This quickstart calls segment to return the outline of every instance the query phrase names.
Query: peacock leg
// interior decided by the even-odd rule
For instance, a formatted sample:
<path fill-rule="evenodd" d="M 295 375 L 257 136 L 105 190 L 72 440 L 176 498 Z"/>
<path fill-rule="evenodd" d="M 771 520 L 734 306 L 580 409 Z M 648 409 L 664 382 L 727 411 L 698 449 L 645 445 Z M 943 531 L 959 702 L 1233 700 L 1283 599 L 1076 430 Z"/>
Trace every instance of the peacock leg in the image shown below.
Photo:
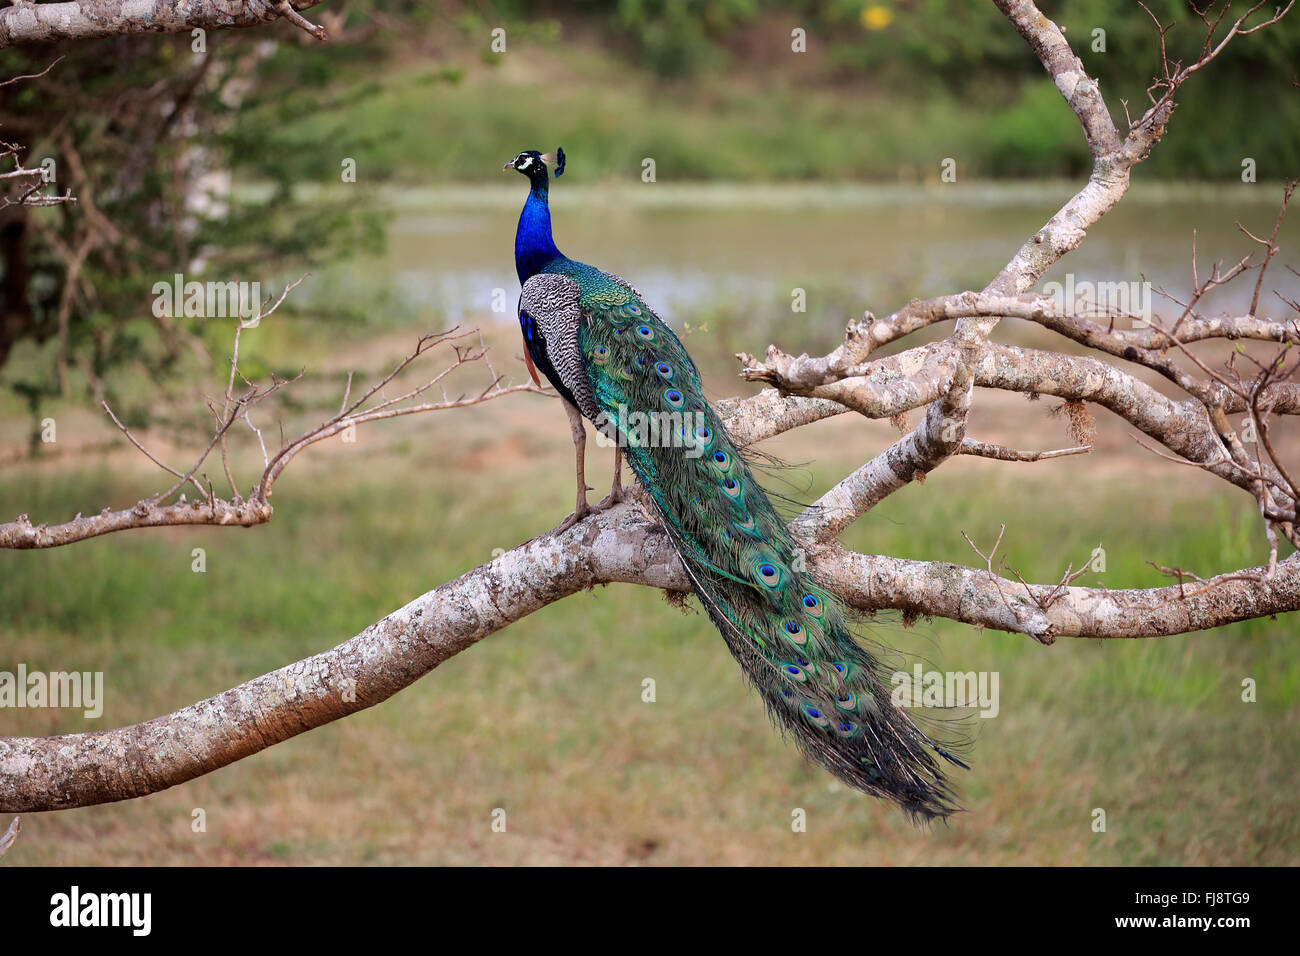
<path fill-rule="evenodd" d="M 623 488 L 621 478 L 622 456 L 621 445 L 616 445 L 614 472 L 612 485 L 610 493 L 595 506 L 593 510 L 600 511 L 605 510 L 624 500 Z"/>
<path fill-rule="evenodd" d="M 561 398 L 561 402 L 568 416 L 571 428 L 571 434 L 575 449 L 576 473 L 576 499 L 574 512 L 564 520 L 557 529 L 556 534 L 566 531 L 592 511 L 585 494 L 590 488 L 585 484 L 584 468 L 586 435 L 581 413 L 567 401 Z"/>

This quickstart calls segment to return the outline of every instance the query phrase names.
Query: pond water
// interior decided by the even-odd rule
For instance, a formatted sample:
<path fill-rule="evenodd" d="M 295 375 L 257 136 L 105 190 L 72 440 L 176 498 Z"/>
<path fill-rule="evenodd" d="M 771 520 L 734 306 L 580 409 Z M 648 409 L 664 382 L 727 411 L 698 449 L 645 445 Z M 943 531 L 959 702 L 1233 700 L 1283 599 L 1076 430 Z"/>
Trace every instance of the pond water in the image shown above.
<path fill-rule="evenodd" d="M 1077 187 L 1071 183 L 916 186 L 668 186 L 566 188 L 555 184 L 551 199 L 557 244 L 569 255 L 625 276 L 669 321 L 723 295 L 771 296 L 788 309 L 793 287 L 851 289 L 866 307 L 883 315 L 916 296 L 928 297 L 982 286 Z M 1094 227 L 1082 246 L 1051 270 L 1046 280 L 1134 280 L 1142 278 L 1181 294 L 1189 285 L 1193 229 L 1197 239 L 1203 277 L 1217 257 L 1233 263 L 1255 245 L 1236 228 L 1237 219 L 1260 236 L 1271 232 L 1281 194 L 1280 184 L 1177 188 L 1137 182 L 1123 201 Z M 456 319 L 492 310 L 494 290 L 504 289 L 510 321 L 518 290 L 512 259 L 515 222 L 526 191 L 522 181 L 509 187 L 461 187 L 397 195 L 384 267 L 404 298 Z M 1294 298 L 1300 281 L 1285 265 L 1300 265 L 1284 251 L 1271 268 L 1271 284 Z M 1234 310 L 1248 304 L 1253 280 L 1244 279 L 1212 304 Z M 1284 240 L 1300 235 L 1294 221 L 1283 228 Z M 1275 298 L 1268 306 L 1275 316 L 1286 314 Z"/>

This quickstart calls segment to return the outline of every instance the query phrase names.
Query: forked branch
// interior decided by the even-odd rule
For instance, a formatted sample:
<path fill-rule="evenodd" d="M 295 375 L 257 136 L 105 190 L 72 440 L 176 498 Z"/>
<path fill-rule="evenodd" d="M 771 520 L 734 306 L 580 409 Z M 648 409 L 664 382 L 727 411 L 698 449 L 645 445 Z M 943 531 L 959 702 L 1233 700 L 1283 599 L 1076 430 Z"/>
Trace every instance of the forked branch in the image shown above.
<path fill-rule="evenodd" d="M 283 379 L 274 376 L 265 384 L 249 381 L 238 368 L 242 334 L 273 314 L 302 279 L 290 284 L 273 304 L 268 297 L 256 317 L 240 323 L 235 329 L 228 380 L 220 403 L 209 402 L 215 420 L 212 436 L 185 471 L 166 464 L 126 427 L 106 403 L 102 407 L 129 442 L 151 462 L 176 479 L 167 489 L 141 499 L 128 509 L 103 511 L 53 525 L 33 524 L 26 514 L 0 526 L 0 548 L 28 550 L 61 546 L 105 534 L 129 529 L 187 525 L 204 525 L 248 527 L 269 522 L 274 514 L 270 499 L 277 479 L 298 454 L 312 445 L 367 423 L 408 415 L 462 408 L 520 392 L 544 392 L 534 384 L 506 385 L 492 367 L 478 331 L 453 329 L 421 336 L 413 350 L 355 400 L 346 395 L 339 411 L 269 454 L 263 434 L 249 416 L 252 409 L 301 378 Z M 264 467 L 246 497 L 241 495 L 230 466 L 227 445 L 231 431 L 241 422 L 256 436 Z M 437 349 L 450 354 L 448 363 L 422 382 L 405 387 L 400 393 L 386 398 L 382 391 L 418 360 Z M 448 377 L 469 364 L 487 369 L 490 379 L 470 393 L 449 396 L 445 387 Z M 230 492 L 228 497 L 218 496 L 201 469 L 217 449 Z M 183 490 L 188 487 L 197 495 L 192 501 Z M 435 388 L 438 400 L 427 399 Z"/>

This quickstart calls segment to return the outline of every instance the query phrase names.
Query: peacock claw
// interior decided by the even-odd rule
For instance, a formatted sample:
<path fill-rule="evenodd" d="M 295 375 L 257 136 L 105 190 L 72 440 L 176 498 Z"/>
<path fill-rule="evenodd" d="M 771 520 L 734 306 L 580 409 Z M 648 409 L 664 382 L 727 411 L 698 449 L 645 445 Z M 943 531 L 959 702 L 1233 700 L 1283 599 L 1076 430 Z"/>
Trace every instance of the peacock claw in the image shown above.
<path fill-rule="evenodd" d="M 594 509 L 589 505 L 584 502 L 582 507 L 571 514 L 557 527 L 555 534 L 561 534 L 567 531 L 588 515 L 593 513 L 598 509 Z"/>
<path fill-rule="evenodd" d="M 595 505 L 588 504 L 584 495 L 573 513 L 568 516 L 557 528 L 555 533 L 559 534 L 568 530 L 589 515 L 605 511 L 617 504 L 625 500 L 624 489 L 620 486 L 614 486 L 609 494 Z M 591 490 L 588 486 L 587 490 Z"/>
<path fill-rule="evenodd" d="M 621 486 L 616 486 L 612 488 L 610 493 L 598 503 L 592 507 L 592 510 L 597 512 L 604 511 L 625 500 L 625 495 Z"/>

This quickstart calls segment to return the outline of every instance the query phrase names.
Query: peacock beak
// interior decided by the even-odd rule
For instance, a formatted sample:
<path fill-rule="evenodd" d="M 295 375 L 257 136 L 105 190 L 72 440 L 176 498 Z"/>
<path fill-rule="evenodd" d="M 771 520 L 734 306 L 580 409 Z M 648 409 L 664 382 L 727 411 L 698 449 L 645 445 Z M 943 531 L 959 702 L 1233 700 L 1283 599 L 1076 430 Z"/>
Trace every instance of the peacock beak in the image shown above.
<path fill-rule="evenodd" d="M 512 161 L 506 164 L 502 167 L 503 171 L 510 170 L 514 168 L 514 162 Z"/>

